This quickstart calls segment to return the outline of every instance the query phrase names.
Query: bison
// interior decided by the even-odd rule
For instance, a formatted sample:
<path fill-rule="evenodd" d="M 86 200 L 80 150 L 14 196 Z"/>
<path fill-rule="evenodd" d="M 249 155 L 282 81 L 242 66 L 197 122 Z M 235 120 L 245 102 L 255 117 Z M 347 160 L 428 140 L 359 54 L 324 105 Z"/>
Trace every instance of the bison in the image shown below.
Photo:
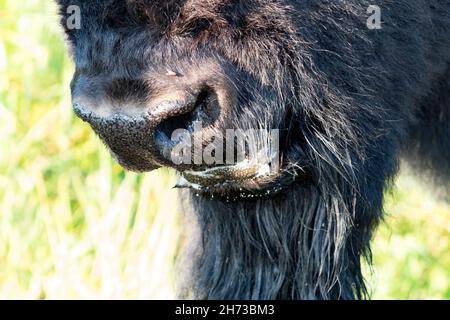
<path fill-rule="evenodd" d="M 126 169 L 141 172 L 167 167 L 175 169 L 181 178 L 178 184 L 187 223 L 194 231 L 182 265 L 188 270 L 180 287 L 180 297 L 202 299 L 361 299 L 369 297 L 361 270 L 362 259 L 370 260 L 370 240 L 383 215 L 383 194 L 397 173 L 400 159 L 406 159 L 416 171 L 437 182 L 444 194 L 448 194 L 450 170 L 450 2 L 446 0 L 386 0 L 382 1 L 350 0 L 335 1 L 317 0 L 58 0 L 62 22 L 76 69 L 71 86 L 75 114 L 89 124 L 110 150 L 114 158 Z M 242 144 L 236 136 L 225 135 L 228 130 L 252 132 Z M 173 157 L 173 151 L 182 144 L 183 162 Z M 277 132 L 273 149 L 265 132 Z M 233 157 L 219 162 L 222 147 Z M 193 152 L 194 144 L 205 153 Z M 214 161 L 204 156 L 207 150 Z"/>

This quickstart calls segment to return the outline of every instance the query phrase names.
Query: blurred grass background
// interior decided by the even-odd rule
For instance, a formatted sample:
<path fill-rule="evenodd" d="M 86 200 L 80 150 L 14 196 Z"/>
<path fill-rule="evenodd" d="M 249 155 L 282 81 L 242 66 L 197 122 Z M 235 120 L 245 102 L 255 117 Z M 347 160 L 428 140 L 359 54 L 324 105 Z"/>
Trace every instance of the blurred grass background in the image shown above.
<path fill-rule="evenodd" d="M 70 107 L 69 86 L 73 66 L 67 55 L 55 14 L 56 8 L 51 0 L 0 0 L 0 298 L 38 299 L 91 298 L 111 299 L 118 298 L 174 298 L 175 277 L 174 260 L 179 249 L 178 240 L 181 228 L 178 220 L 176 194 L 172 189 L 174 178 L 170 172 L 158 172 L 142 175 L 126 173 L 113 163 L 108 153 L 88 127 L 74 117 Z M 374 272 L 366 271 L 374 299 L 450 299 L 450 206 L 437 200 L 426 186 L 404 172 L 398 180 L 396 188 L 387 197 L 386 220 L 377 233 L 374 245 Z"/>

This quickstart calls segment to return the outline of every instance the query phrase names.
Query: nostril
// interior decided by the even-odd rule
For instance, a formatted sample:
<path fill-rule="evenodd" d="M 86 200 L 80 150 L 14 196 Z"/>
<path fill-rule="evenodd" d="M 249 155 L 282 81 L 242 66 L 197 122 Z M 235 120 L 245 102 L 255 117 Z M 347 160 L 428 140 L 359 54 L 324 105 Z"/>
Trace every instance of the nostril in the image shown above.
<path fill-rule="evenodd" d="M 169 119 L 164 120 L 156 127 L 155 132 L 155 138 L 161 142 L 164 141 L 166 144 L 170 140 L 173 134 L 177 130 L 182 129 L 186 130 L 191 131 L 191 126 L 194 121 L 194 116 L 192 112 L 173 117 Z"/>
<path fill-rule="evenodd" d="M 220 113 L 217 101 L 217 98 L 213 90 L 209 87 L 205 87 L 199 93 L 194 103 L 188 108 L 183 108 L 183 112 L 176 115 L 168 116 L 157 125 L 155 132 L 155 138 L 162 142 L 168 143 L 173 134 L 177 130 L 186 130 L 192 133 L 195 122 L 201 122 L 202 127 L 210 125 L 217 119 Z"/>

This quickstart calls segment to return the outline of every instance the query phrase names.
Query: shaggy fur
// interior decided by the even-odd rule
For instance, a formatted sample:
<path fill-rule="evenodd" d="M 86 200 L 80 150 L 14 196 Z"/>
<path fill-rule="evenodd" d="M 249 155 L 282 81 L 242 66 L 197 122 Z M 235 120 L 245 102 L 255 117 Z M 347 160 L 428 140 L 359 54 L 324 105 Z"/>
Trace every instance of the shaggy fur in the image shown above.
<path fill-rule="evenodd" d="M 188 253 L 192 264 L 187 286 L 181 292 L 182 296 L 203 299 L 352 299 L 368 297 L 361 271 L 361 257 L 370 258 L 370 239 L 382 216 L 383 193 L 397 172 L 399 159 L 402 155 L 427 176 L 435 176 L 447 193 L 450 170 L 450 0 L 389 0 L 373 2 L 362 0 L 327 1 L 323 0 L 153 0 L 99 1 L 59 0 L 64 18 L 66 5 L 79 4 L 83 12 L 82 30 L 67 30 L 77 68 L 74 82 L 102 88 L 102 95 L 123 101 L 141 101 L 158 94 L 158 88 L 172 85 L 161 76 L 169 68 L 189 79 L 205 77 L 214 78 L 233 93 L 234 102 L 214 124 L 211 135 L 227 128 L 278 128 L 282 130 L 282 168 L 278 177 L 290 177 L 292 182 L 283 193 L 252 201 L 242 200 L 228 202 L 212 199 L 207 195 L 183 190 L 184 208 L 191 212 L 189 223 L 197 226 L 197 240 Z M 96 129 L 114 152 L 114 145 L 129 146 L 127 135 L 140 135 L 135 132 L 108 125 L 109 130 Z M 370 30 L 366 27 L 367 7 L 378 4 L 382 11 L 382 30 Z M 267 191 L 267 185 L 254 183 L 253 190 Z M 154 155 L 159 165 L 172 165 Z M 148 156 L 142 152 L 138 162 L 146 161 Z"/>

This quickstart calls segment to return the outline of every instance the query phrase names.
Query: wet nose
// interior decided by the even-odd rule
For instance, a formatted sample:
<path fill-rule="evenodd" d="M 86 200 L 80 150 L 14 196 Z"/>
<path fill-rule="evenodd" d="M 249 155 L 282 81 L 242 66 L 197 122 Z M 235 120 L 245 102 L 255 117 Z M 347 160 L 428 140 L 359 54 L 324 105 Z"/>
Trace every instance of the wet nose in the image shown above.
<path fill-rule="evenodd" d="M 126 162 L 137 162 L 129 159 L 135 157 L 149 159 L 162 166 L 171 166 L 170 154 L 175 142 L 172 135 L 177 130 L 181 129 L 189 132 L 193 132 L 193 126 L 196 121 L 205 122 L 212 122 L 218 115 L 218 106 L 213 106 L 217 101 L 211 88 L 203 87 L 198 90 L 192 89 L 174 90 L 145 100 L 141 98 L 138 99 L 128 94 L 128 99 L 113 99 L 107 96 L 96 94 L 93 87 L 87 87 L 87 93 L 75 84 L 73 91 L 73 107 L 77 116 L 90 124 L 93 129 L 119 158 L 127 158 Z"/>

